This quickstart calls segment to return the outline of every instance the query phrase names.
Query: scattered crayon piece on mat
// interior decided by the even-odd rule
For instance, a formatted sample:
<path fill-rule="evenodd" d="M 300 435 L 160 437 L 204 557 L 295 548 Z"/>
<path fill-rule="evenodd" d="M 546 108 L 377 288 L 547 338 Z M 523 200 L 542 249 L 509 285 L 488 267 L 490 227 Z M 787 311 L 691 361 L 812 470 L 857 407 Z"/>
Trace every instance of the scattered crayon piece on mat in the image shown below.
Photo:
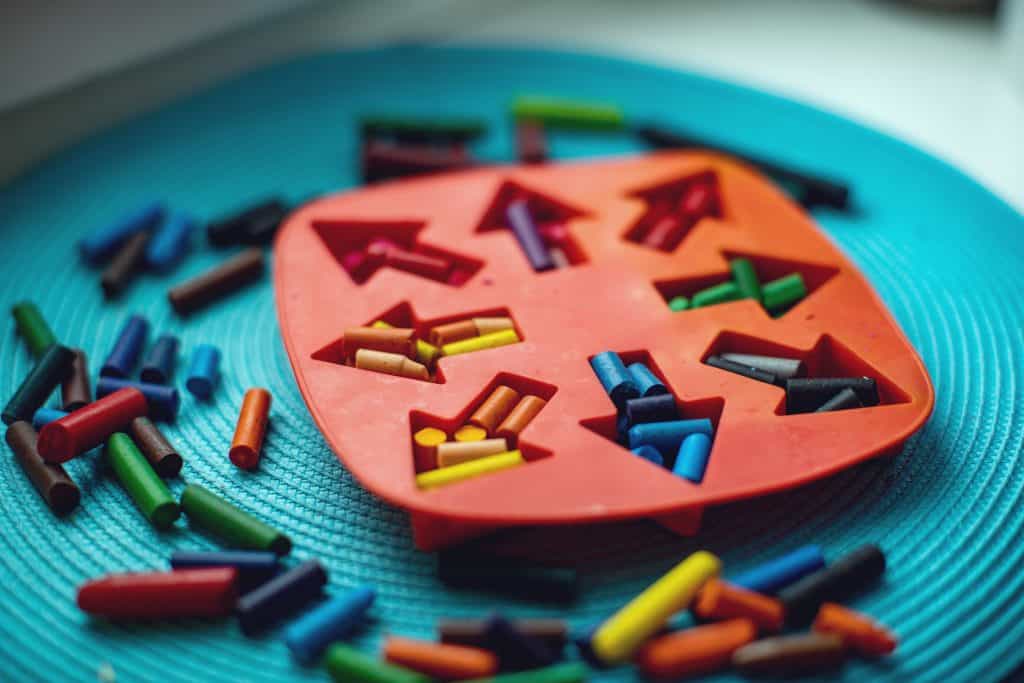
<path fill-rule="evenodd" d="M 2 418 L 4 424 L 9 425 L 17 421 L 31 421 L 37 410 L 42 407 L 51 394 L 71 375 L 76 354 L 71 349 L 59 344 L 53 344 L 46 349 L 18 387 L 3 409 Z"/>
<path fill-rule="evenodd" d="M 38 446 L 40 455 L 49 463 L 63 463 L 105 442 L 113 433 L 125 429 L 133 419 L 147 415 L 149 408 L 146 397 L 136 388 L 128 387 L 113 392 L 44 426 L 39 435 Z"/>
<path fill-rule="evenodd" d="M 37 447 L 37 433 L 28 422 L 18 421 L 8 427 L 5 434 L 6 442 L 13 452 L 22 470 L 40 496 L 56 516 L 68 515 L 79 503 L 81 495 L 80 490 L 61 465 L 45 461 L 39 453 Z"/>
<path fill-rule="evenodd" d="M 755 639 L 757 635 L 757 627 L 748 619 L 736 618 L 717 623 L 702 625 L 656 637 L 646 643 L 639 651 L 636 658 L 637 666 L 646 676 L 659 680 L 669 680 L 711 673 L 729 666 L 734 652 Z"/>
<path fill-rule="evenodd" d="M 78 349 L 73 349 L 75 355 L 71 372 L 61 385 L 61 410 L 68 412 L 79 409 L 92 401 L 92 395 L 88 369 L 88 363 L 85 353 Z"/>
<path fill-rule="evenodd" d="M 194 312 L 232 293 L 261 278 L 265 267 L 262 249 L 254 247 L 245 250 L 236 256 L 205 272 L 170 289 L 167 294 L 169 302 L 178 315 L 184 316 Z"/>
<path fill-rule="evenodd" d="M 186 380 L 186 389 L 196 397 L 202 400 L 206 400 L 210 398 L 219 380 L 219 370 L 221 355 L 220 350 L 209 344 L 200 344 L 193 349 Z"/>
<path fill-rule="evenodd" d="M 113 619 L 161 619 L 229 616 L 235 607 L 237 594 L 236 590 L 237 570 L 231 567 L 184 569 L 165 572 L 114 574 L 90 581 L 80 586 L 77 595 L 77 604 L 84 612 Z"/>
<path fill-rule="evenodd" d="M 100 377 L 96 387 L 96 395 L 98 399 L 126 388 L 133 388 L 143 394 L 147 403 L 149 415 L 152 419 L 173 422 L 177 415 L 180 405 L 180 397 L 176 387 L 121 379 L 110 377 Z"/>
<path fill-rule="evenodd" d="M 846 651 L 841 638 L 830 634 L 807 633 L 803 634 L 780 636 L 759 640 L 744 646 L 733 653 L 732 664 L 742 674 L 752 676 L 780 676 L 784 677 L 803 676 L 831 671 L 841 666 L 845 660 Z"/>
<path fill-rule="evenodd" d="M 181 494 L 180 503 L 190 523 L 207 530 L 236 547 L 255 550 L 269 550 L 281 556 L 286 555 L 291 551 L 291 541 L 286 535 L 238 508 L 199 485 L 189 484 Z"/>
<path fill-rule="evenodd" d="M 139 378 L 144 382 L 155 384 L 165 384 L 170 381 L 176 364 L 179 342 L 177 338 L 172 335 L 160 335 L 144 356 Z"/>
<path fill-rule="evenodd" d="M 272 399 L 269 392 L 262 388 L 250 388 L 245 393 L 236 426 L 229 453 L 229 460 L 239 468 L 250 470 L 255 468 L 259 463 Z"/>
<path fill-rule="evenodd" d="M 120 483 L 149 522 L 158 529 L 167 529 L 180 517 L 180 507 L 168 488 L 130 437 L 126 433 L 116 432 L 108 438 L 105 451 L 106 458 Z"/>
<path fill-rule="evenodd" d="M 36 305 L 29 301 L 23 301 L 14 305 L 11 310 L 15 321 L 17 333 L 23 338 L 32 356 L 37 359 L 51 346 L 57 343 L 56 337 Z"/>
<path fill-rule="evenodd" d="M 287 617 L 296 613 L 319 597 L 327 581 L 327 572 L 317 560 L 308 560 L 276 576 L 239 598 L 235 609 L 241 630 L 245 635 L 252 636 L 268 629 Z"/>

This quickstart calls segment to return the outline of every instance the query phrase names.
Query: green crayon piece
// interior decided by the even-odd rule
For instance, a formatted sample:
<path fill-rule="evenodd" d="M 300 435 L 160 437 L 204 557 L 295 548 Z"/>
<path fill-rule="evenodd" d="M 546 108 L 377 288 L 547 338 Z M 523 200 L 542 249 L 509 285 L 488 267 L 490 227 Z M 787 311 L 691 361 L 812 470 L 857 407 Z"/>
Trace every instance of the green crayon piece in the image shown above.
<path fill-rule="evenodd" d="M 209 530 L 237 547 L 255 550 L 268 550 L 280 555 L 287 555 L 291 549 L 291 541 L 286 535 L 236 507 L 201 486 L 191 484 L 186 487 L 181 496 L 181 504 L 190 521 Z"/>
<path fill-rule="evenodd" d="M 466 141 L 481 137 L 487 131 L 487 122 L 481 119 L 467 118 L 443 118 L 437 117 L 423 118 L 379 115 L 371 115 L 360 118 L 361 129 L 367 134 L 388 134 L 428 138 L 435 137 Z"/>
<path fill-rule="evenodd" d="M 520 96 L 514 100 L 511 106 L 512 115 L 518 120 L 530 120 L 539 122 L 548 127 L 590 130 L 619 130 L 625 127 L 625 116 L 620 108 L 610 104 L 575 101 L 541 96 Z"/>
<path fill-rule="evenodd" d="M 776 280 L 764 284 L 762 288 L 763 304 L 768 311 L 774 313 L 787 308 L 806 297 L 807 291 L 805 283 L 800 273 L 792 273 Z"/>
<path fill-rule="evenodd" d="M 2 413 L 2 421 L 8 425 L 20 420 L 31 421 L 34 414 L 46 401 L 54 391 L 71 373 L 75 355 L 72 349 L 53 343 L 42 355 L 10 399 Z"/>
<path fill-rule="evenodd" d="M 739 289 L 740 293 L 743 298 L 750 298 L 760 302 L 762 298 L 762 289 L 755 268 L 750 260 L 743 258 L 737 258 L 730 261 L 730 267 L 734 281 Z"/>
<path fill-rule="evenodd" d="M 335 643 L 328 648 L 324 660 L 325 667 L 330 675 L 337 681 L 344 683 L 431 683 L 432 679 L 424 675 L 369 656 L 356 649 L 342 643 Z"/>
<path fill-rule="evenodd" d="M 462 683 L 581 683 L 587 680 L 588 668 L 581 663 L 577 662 L 570 662 L 543 668 L 489 677 L 462 681 Z"/>
<path fill-rule="evenodd" d="M 679 312 L 687 310 L 690 306 L 690 302 L 686 297 L 680 296 L 675 296 L 668 303 L 670 310 L 674 312 Z"/>
<path fill-rule="evenodd" d="M 729 281 L 708 288 L 694 294 L 691 300 L 691 308 L 697 308 L 739 300 L 742 296 L 736 283 Z"/>
<path fill-rule="evenodd" d="M 32 355 L 38 359 L 48 348 L 56 343 L 56 338 L 35 304 L 29 301 L 22 301 L 12 306 L 12 314 L 15 320 L 18 333 L 23 337 Z"/>
<path fill-rule="evenodd" d="M 107 439 L 105 454 L 118 479 L 145 517 L 158 529 L 168 529 L 180 515 L 180 508 L 167 486 L 157 474 L 128 434 L 116 432 Z"/>

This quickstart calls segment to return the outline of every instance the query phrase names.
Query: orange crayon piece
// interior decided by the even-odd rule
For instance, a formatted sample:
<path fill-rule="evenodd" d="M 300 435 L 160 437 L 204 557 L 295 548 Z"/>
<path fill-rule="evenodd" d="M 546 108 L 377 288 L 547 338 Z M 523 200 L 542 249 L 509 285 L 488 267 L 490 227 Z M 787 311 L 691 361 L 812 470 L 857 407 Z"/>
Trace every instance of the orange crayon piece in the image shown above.
<path fill-rule="evenodd" d="M 754 640 L 757 635 L 757 628 L 753 622 L 747 619 L 735 619 L 717 623 L 704 625 L 672 633 L 653 639 L 641 648 L 635 661 L 646 676 L 661 680 L 700 675 L 713 672 L 729 665 L 733 652 Z"/>
<path fill-rule="evenodd" d="M 472 319 L 468 319 L 437 326 L 432 329 L 429 334 L 429 339 L 430 343 L 436 346 L 441 346 L 473 337 L 479 336 L 476 324 L 474 323 Z"/>
<path fill-rule="evenodd" d="M 847 646 L 861 654 L 871 657 L 891 654 L 895 649 L 898 641 L 890 631 L 865 615 L 833 603 L 825 603 L 820 608 L 812 627 L 815 632 L 838 635 Z"/>
<path fill-rule="evenodd" d="M 375 327 L 366 327 L 350 328 L 344 331 L 344 351 L 346 358 L 350 358 L 356 354 L 358 350 L 365 349 L 398 354 L 414 359 L 416 358 L 416 348 L 414 332 L 411 328 Z"/>
<path fill-rule="evenodd" d="M 782 628 L 784 617 L 784 608 L 778 600 L 719 580 L 712 580 L 707 583 L 698 594 L 693 610 L 695 615 L 706 620 L 720 620 L 740 618 L 747 618 L 754 622 L 761 630 L 775 632 Z"/>
<path fill-rule="evenodd" d="M 503 385 L 497 387 L 468 419 L 469 424 L 474 425 L 486 430 L 489 436 L 493 434 L 497 428 L 511 413 L 519 401 L 520 397 L 519 393 L 509 387 Z"/>
<path fill-rule="evenodd" d="M 270 393 L 264 388 L 251 388 L 245 394 L 236 427 L 229 454 L 230 462 L 243 469 L 253 469 L 258 465 L 272 399 Z"/>
<path fill-rule="evenodd" d="M 383 650 L 383 656 L 389 662 L 424 674 L 431 677 L 444 680 L 456 680 L 485 678 L 496 674 L 498 670 L 498 661 L 496 656 L 490 652 L 473 647 L 438 643 L 391 636 L 387 638 Z"/>
<path fill-rule="evenodd" d="M 514 442 L 517 437 L 545 406 L 546 401 L 536 396 L 524 396 L 504 419 L 497 428 L 495 436 L 507 439 Z"/>

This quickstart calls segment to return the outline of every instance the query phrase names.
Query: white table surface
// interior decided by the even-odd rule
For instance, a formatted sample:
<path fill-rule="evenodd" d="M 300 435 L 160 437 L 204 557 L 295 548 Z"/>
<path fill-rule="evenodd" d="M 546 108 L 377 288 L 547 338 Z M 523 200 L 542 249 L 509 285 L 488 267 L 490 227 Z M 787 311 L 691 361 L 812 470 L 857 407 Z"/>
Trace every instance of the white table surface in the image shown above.
<path fill-rule="evenodd" d="M 905 139 L 956 165 L 1024 212 L 1024 83 L 1014 83 L 997 23 L 983 17 L 929 13 L 881 0 L 635 0 L 579 0 L 502 2 L 377 0 L 312 4 L 155 57 L 136 51 L 116 69 L 107 69 L 86 80 L 65 79 L 62 89 L 0 111 L 0 182 L 61 147 L 97 129 L 237 73 L 284 58 L 320 50 L 399 41 L 487 44 L 520 44 L 608 53 L 711 74 L 815 104 Z M 18 77 L 7 68 L 5 79 Z"/>

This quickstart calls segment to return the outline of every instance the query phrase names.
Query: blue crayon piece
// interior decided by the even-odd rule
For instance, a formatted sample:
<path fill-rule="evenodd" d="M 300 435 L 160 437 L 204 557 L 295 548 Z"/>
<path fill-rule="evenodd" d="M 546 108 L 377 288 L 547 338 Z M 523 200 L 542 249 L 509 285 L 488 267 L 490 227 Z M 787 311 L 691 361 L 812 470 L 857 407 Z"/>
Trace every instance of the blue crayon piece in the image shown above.
<path fill-rule="evenodd" d="M 590 361 L 592 368 L 597 376 L 606 392 L 618 409 L 622 410 L 629 399 L 638 398 L 640 394 L 632 376 L 626 368 L 618 354 L 610 350 L 596 355 Z"/>
<path fill-rule="evenodd" d="M 186 383 L 187 390 L 198 398 L 206 400 L 212 395 L 213 390 L 219 379 L 219 366 L 221 358 L 220 352 L 216 347 L 206 344 L 200 344 L 193 350 L 190 362 Z"/>
<path fill-rule="evenodd" d="M 126 323 L 122 329 L 110 353 L 102 365 L 100 372 L 101 377 L 125 378 L 131 375 L 143 348 L 148 331 L 148 323 L 145 318 L 134 314 Z"/>
<path fill-rule="evenodd" d="M 668 394 L 668 389 L 646 365 L 642 363 L 632 363 L 627 368 L 641 396 L 650 396 Z"/>
<path fill-rule="evenodd" d="M 167 270 L 174 265 L 183 257 L 189 246 L 195 223 L 191 217 L 180 213 L 172 213 L 155 232 L 147 245 L 146 254 L 146 262 L 152 268 L 159 271 Z"/>
<path fill-rule="evenodd" d="M 663 466 L 664 460 L 662 456 L 658 450 L 652 446 L 644 445 L 631 450 L 634 454 L 659 466 Z"/>
<path fill-rule="evenodd" d="M 177 414 L 180 402 L 179 394 L 174 387 L 107 377 L 100 377 L 96 387 L 96 397 L 100 398 L 123 388 L 128 387 L 136 388 L 146 397 L 149 408 L 149 418 L 156 420 L 173 421 Z"/>
<path fill-rule="evenodd" d="M 37 431 L 47 424 L 65 416 L 67 412 L 57 409 L 42 407 L 35 412 L 32 419 L 32 425 Z"/>
<path fill-rule="evenodd" d="M 820 547 L 815 545 L 807 545 L 765 563 L 729 580 L 733 584 L 755 592 L 772 595 L 803 577 L 824 568 L 826 563 Z"/>
<path fill-rule="evenodd" d="M 176 360 L 179 343 L 177 338 L 171 335 L 161 335 L 144 357 L 140 377 L 142 381 L 155 384 L 166 384 L 171 377 Z"/>
<path fill-rule="evenodd" d="M 706 433 L 694 433 L 687 436 L 682 440 L 673 468 L 673 473 L 694 483 L 700 483 L 704 476 L 712 445 L 711 439 Z"/>
<path fill-rule="evenodd" d="M 316 659 L 329 644 L 347 637 L 356 630 L 374 601 L 376 593 L 372 587 L 362 586 L 342 595 L 329 599 L 288 626 L 284 634 L 285 643 L 295 658 L 302 662 L 309 663 Z"/>
<path fill-rule="evenodd" d="M 712 425 L 709 419 L 676 420 L 665 422 L 646 423 L 633 426 L 629 431 L 629 448 L 633 449 L 645 445 L 654 446 L 666 459 L 675 455 L 685 437 L 694 433 L 712 434 Z"/>
<path fill-rule="evenodd" d="M 161 202 L 154 202 L 143 206 L 103 229 L 96 231 L 78 242 L 78 248 L 82 256 L 88 263 L 95 265 L 101 263 L 114 253 L 118 248 L 132 236 L 137 233 L 151 228 L 163 218 L 165 210 Z"/>
<path fill-rule="evenodd" d="M 244 593 L 264 583 L 278 574 L 281 568 L 276 553 L 260 551 L 175 551 L 170 558 L 170 566 L 175 569 L 218 567 L 235 567 L 238 571 L 239 592 Z"/>
<path fill-rule="evenodd" d="M 529 262 L 535 271 L 543 271 L 553 269 L 555 265 L 529 211 L 528 202 L 524 200 L 518 200 L 510 203 L 506 209 L 506 219 Z"/>

